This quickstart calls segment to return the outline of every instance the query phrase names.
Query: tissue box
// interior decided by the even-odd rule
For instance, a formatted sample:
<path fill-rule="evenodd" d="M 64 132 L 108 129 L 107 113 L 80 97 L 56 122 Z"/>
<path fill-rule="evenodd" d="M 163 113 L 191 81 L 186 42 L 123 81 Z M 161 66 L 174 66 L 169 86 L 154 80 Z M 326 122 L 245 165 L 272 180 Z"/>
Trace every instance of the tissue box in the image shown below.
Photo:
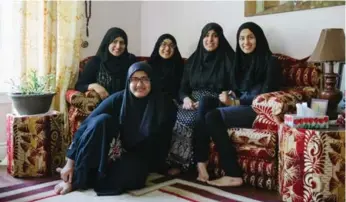
<path fill-rule="evenodd" d="M 289 126 L 291 127 L 298 128 L 317 129 L 322 128 L 328 128 L 329 126 L 329 117 L 325 115 L 320 116 L 308 117 L 302 117 L 298 116 L 295 114 L 285 114 L 284 119 L 284 123 Z"/>

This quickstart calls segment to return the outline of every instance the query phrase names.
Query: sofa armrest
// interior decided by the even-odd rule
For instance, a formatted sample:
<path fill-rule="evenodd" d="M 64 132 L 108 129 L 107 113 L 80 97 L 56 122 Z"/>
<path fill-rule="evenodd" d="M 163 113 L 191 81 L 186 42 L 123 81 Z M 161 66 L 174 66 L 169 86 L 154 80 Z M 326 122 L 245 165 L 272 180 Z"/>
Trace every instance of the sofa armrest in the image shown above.
<path fill-rule="evenodd" d="M 295 104 L 302 101 L 302 96 L 299 92 L 291 91 L 293 92 L 277 91 L 275 92 L 274 92 L 262 94 L 258 96 L 254 99 L 252 103 L 252 107 L 257 114 L 265 114 L 275 116 L 283 116 L 285 113 L 290 112 L 294 112 L 295 110 Z"/>
<path fill-rule="evenodd" d="M 270 130 L 277 131 L 278 125 L 283 122 L 284 114 L 289 113 L 294 113 L 296 109 L 296 103 L 301 102 L 303 98 L 300 92 L 296 91 L 288 91 L 290 92 L 282 91 L 277 91 L 275 92 L 267 93 L 259 95 L 253 100 L 252 107 L 257 114 L 256 118 L 253 124 L 253 129 L 265 129 Z"/>
<path fill-rule="evenodd" d="M 91 113 L 97 106 L 101 101 L 101 99 L 98 94 L 94 91 L 88 91 L 84 93 L 75 90 L 69 89 L 71 90 L 67 90 L 66 95 L 66 100 L 68 104 L 76 108 L 82 113 L 86 114 L 87 115 Z"/>

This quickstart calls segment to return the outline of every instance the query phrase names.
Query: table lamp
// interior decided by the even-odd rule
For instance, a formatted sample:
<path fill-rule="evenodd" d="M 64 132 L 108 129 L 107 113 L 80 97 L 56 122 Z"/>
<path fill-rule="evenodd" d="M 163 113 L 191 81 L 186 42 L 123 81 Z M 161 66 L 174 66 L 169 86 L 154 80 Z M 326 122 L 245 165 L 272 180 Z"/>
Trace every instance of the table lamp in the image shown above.
<path fill-rule="evenodd" d="M 324 69 L 324 85 L 318 96 L 320 99 L 324 99 L 328 100 L 328 105 L 327 114 L 330 120 L 337 119 L 337 108 L 338 104 L 342 98 L 342 94 L 340 90 L 336 88 L 336 86 L 339 76 L 338 74 L 334 73 L 334 62 L 345 62 L 345 34 L 343 29 L 339 28 L 328 28 L 321 31 L 320 37 L 316 46 L 312 54 L 308 60 L 308 62 L 321 63 L 328 63 L 327 69 Z M 322 65 L 323 67 L 326 65 Z"/>

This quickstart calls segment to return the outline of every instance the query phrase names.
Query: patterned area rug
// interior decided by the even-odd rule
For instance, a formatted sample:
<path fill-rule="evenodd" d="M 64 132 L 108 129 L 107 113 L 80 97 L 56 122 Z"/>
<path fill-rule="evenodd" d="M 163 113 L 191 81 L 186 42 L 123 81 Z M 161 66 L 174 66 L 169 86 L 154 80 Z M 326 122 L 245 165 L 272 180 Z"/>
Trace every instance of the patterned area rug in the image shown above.
<path fill-rule="evenodd" d="M 255 191 L 257 190 L 250 187 L 240 188 L 232 188 L 231 191 L 226 189 L 219 189 L 199 183 L 189 179 L 174 179 L 157 174 L 151 174 L 147 181 L 147 185 L 144 189 L 129 191 L 131 192 L 117 196 L 108 196 L 98 197 L 95 192 L 91 189 L 84 191 L 75 191 L 65 195 L 56 195 L 53 190 L 54 186 L 60 181 L 56 178 L 50 178 L 40 179 L 36 178 L 32 179 L 22 179 L 14 178 L 8 175 L 3 167 L 0 167 L 0 202 L 11 201 L 23 201 L 58 202 L 62 201 L 66 202 L 85 201 L 130 201 L 152 202 L 171 201 L 227 201 L 231 202 L 246 201 L 252 202 L 259 201 L 277 201 L 275 195 L 268 196 L 261 193 L 266 190 Z"/>

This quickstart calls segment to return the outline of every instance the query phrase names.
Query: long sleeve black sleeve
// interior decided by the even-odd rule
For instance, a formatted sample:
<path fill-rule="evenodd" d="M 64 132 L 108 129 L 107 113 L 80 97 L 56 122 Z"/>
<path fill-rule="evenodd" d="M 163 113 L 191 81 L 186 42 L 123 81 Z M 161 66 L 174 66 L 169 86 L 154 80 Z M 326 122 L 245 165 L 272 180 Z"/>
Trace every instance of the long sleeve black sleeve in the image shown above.
<path fill-rule="evenodd" d="M 273 56 L 268 59 L 267 67 L 266 76 L 265 80 L 263 84 L 259 84 L 255 86 L 251 89 L 251 91 L 243 93 L 240 97 L 239 99 L 240 103 L 240 105 L 251 105 L 253 100 L 256 96 L 260 94 L 265 93 L 276 91 L 280 89 L 282 78 L 282 71 L 281 66 L 278 61 L 274 56 Z"/>
<path fill-rule="evenodd" d="M 273 56 L 269 59 L 268 64 L 266 78 L 262 88 L 261 93 L 266 93 L 276 91 L 280 89 L 282 82 L 282 68 L 277 58 Z"/>
<path fill-rule="evenodd" d="M 179 96 L 180 88 L 181 84 L 184 71 L 184 64 L 182 63 L 183 64 L 179 67 L 177 68 L 179 68 L 176 75 L 175 87 L 174 91 L 173 98 L 179 100 Z"/>
<path fill-rule="evenodd" d="M 83 93 L 87 91 L 88 89 L 89 84 L 96 83 L 97 74 L 100 68 L 100 66 L 101 60 L 96 56 L 94 56 L 88 61 L 83 70 L 79 75 L 78 80 L 75 86 L 75 89 Z"/>
<path fill-rule="evenodd" d="M 189 97 L 192 91 L 190 84 L 190 69 L 188 64 L 185 64 L 184 67 L 184 72 L 183 74 L 179 93 L 180 99 L 182 102 L 185 97 Z"/>

